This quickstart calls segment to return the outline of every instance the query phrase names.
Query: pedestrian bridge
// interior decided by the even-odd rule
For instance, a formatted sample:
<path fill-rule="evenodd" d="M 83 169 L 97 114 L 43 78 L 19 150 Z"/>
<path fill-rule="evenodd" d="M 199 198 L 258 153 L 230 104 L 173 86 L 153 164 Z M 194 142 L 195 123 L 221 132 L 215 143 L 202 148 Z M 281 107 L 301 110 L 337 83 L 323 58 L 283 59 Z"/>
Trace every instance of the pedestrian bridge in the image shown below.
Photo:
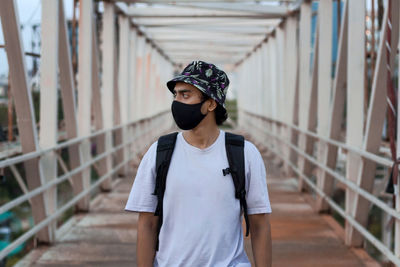
<path fill-rule="evenodd" d="M 1 39 L 0 52 L 4 55 L 8 81 L 0 90 L 6 100 L 0 112 L 7 113 L 7 139 L 2 141 L 0 165 L 1 176 L 0 215 L 13 214 L 0 223 L 0 233 L 12 233 L 1 237 L 0 257 L 9 266 L 133 266 L 135 262 L 137 216 L 123 211 L 137 166 L 148 146 L 162 134 L 176 130 L 170 111 L 172 96 L 164 84 L 192 60 L 204 60 L 214 63 L 226 71 L 231 81 L 228 97 L 228 114 L 230 118 L 224 126 L 227 130 L 241 133 L 256 145 L 264 157 L 272 211 L 273 266 L 400 266 L 400 205 L 397 180 L 399 151 L 397 126 L 399 75 L 399 1 L 351 0 L 310 1 L 306 0 L 261 1 L 243 0 L 181 0 L 67 1 L 41 0 L 40 53 L 29 52 L 24 46 L 22 9 L 27 7 L 24 1 L 9 0 L 0 2 Z M 40 66 L 36 73 L 30 63 L 33 57 Z M 246 237 L 246 248 L 251 259 L 251 245 Z"/>

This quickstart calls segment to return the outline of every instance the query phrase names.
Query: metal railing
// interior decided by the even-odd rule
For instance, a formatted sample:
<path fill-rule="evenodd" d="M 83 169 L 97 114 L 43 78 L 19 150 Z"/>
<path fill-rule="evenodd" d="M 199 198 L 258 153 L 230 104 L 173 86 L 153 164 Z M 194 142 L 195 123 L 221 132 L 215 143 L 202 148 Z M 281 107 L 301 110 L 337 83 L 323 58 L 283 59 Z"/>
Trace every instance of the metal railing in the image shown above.
<path fill-rule="evenodd" d="M 51 148 L 41 150 L 4 160 L 0 162 L 0 168 L 6 168 L 32 159 L 39 158 L 47 153 L 52 151 L 56 153 L 62 149 L 82 144 L 85 141 L 95 137 L 103 135 L 110 132 L 113 133 L 125 127 L 131 127 L 136 130 L 134 135 L 124 142 L 115 146 L 110 150 L 97 155 L 90 160 L 75 168 L 33 190 L 25 193 L 1 206 L 0 207 L 0 214 L 4 213 L 41 194 L 45 194 L 49 189 L 53 188 L 89 167 L 94 165 L 107 156 L 113 156 L 117 152 L 123 148 L 134 144 L 136 148 L 136 153 L 129 153 L 129 157 L 118 163 L 108 172 L 101 176 L 87 188 L 78 193 L 71 199 L 60 207 L 54 213 L 49 215 L 15 240 L 0 252 L 0 260 L 5 257 L 18 246 L 32 237 L 41 230 L 62 215 L 70 208 L 83 198 L 88 195 L 96 188 L 107 179 L 109 179 L 132 160 L 145 149 L 147 145 L 162 133 L 169 131 L 172 127 L 172 123 L 171 116 L 169 111 L 165 111 L 148 118 L 114 127 L 110 129 L 102 130 L 95 132 L 89 136 L 76 138 L 66 141 Z M 36 208 L 32 206 L 32 210 Z"/>
<path fill-rule="evenodd" d="M 386 245 L 380 240 L 370 233 L 366 227 L 361 224 L 352 216 L 333 200 L 332 196 L 328 195 L 315 184 L 310 177 L 306 176 L 295 163 L 294 163 L 281 151 L 274 146 L 273 142 L 285 146 L 307 160 L 316 167 L 324 171 L 330 175 L 336 180 L 344 184 L 346 188 L 351 190 L 366 199 L 371 203 L 377 206 L 384 212 L 393 217 L 396 221 L 400 219 L 400 213 L 376 196 L 362 188 L 336 171 L 323 164 L 311 155 L 306 153 L 296 145 L 281 136 L 268 131 L 267 124 L 280 126 L 286 128 L 287 131 L 295 131 L 313 138 L 318 141 L 326 143 L 352 152 L 366 159 L 390 168 L 392 167 L 393 163 L 390 159 L 356 148 L 335 140 L 320 136 L 312 132 L 303 130 L 296 126 L 245 111 L 240 111 L 242 117 L 240 126 L 258 133 L 252 135 L 256 140 L 260 142 L 281 159 L 300 177 L 305 181 L 312 190 L 328 203 L 329 206 L 334 210 L 358 231 L 362 234 L 363 237 L 367 240 L 392 262 L 400 266 L 400 259 L 394 253 L 391 248 Z M 266 139 L 258 140 L 260 137 L 270 137 L 269 141 L 265 142 Z"/>

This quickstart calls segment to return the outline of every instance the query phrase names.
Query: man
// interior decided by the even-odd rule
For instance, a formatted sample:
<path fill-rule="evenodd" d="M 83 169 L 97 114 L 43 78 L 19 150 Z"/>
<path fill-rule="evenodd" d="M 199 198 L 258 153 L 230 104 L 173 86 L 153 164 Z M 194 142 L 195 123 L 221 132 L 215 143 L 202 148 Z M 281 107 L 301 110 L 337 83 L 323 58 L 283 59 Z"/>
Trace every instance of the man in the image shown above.
<path fill-rule="evenodd" d="M 201 61 L 194 61 L 184 69 L 182 73 L 167 83 L 168 88 L 175 95 L 171 108 L 177 126 L 186 131 L 178 133 L 168 172 L 165 193 L 163 200 L 163 223 L 158 237 L 157 232 L 158 217 L 154 215 L 157 204 L 157 197 L 153 194 L 155 183 L 157 142 L 153 143 L 144 156 L 139 166 L 125 210 L 139 212 L 137 247 L 137 262 L 139 267 L 150 266 L 205 266 L 238 267 L 251 266 L 243 246 L 241 206 L 234 193 L 235 189 L 232 179 L 220 171 L 229 166 L 225 146 L 225 133 L 217 127 L 227 118 L 225 99 L 229 81 L 225 73 L 214 65 Z M 245 161 L 245 181 L 247 208 L 249 219 L 252 247 L 256 266 L 271 266 L 271 242 L 269 216 L 271 210 L 267 188 L 265 168 L 262 157 L 256 147 L 250 141 L 245 141 L 244 149 Z M 157 238 L 159 238 L 159 248 L 156 252 Z"/>

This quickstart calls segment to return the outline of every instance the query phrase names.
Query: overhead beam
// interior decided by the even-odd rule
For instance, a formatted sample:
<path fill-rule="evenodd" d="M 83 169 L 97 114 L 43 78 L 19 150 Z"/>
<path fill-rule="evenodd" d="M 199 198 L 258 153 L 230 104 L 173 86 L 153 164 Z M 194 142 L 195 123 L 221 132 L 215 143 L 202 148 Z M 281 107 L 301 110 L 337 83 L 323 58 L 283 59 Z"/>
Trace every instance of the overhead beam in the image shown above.
<path fill-rule="evenodd" d="M 178 3 L 187 3 L 187 0 L 136 0 L 113 0 L 111 1 L 118 2 L 123 2 L 128 4 L 139 3 L 162 3 L 164 4 L 169 3 L 173 4 Z M 195 3 L 208 3 L 212 2 L 227 3 L 253 3 L 256 1 L 252 0 L 221 0 L 217 1 L 213 0 L 193 0 L 190 2 Z M 294 3 L 298 0 L 280 0 L 280 2 L 285 3 Z M 276 2 L 276 0 L 263 0 L 263 2 Z"/>
<path fill-rule="evenodd" d="M 145 32 L 144 33 L 140 26 L 141 25 L 136 24 L 133 19 L 129 21 L 131 25 L 137 29 L 139 35 L 143 35 L 145 38 L 146 42 L 148 42 L 168 61 L 173 65 L 176 65 L 175 62 L 171 61 L 171 59 L 166 56 L 164 52 L 153 42 L 153 40 L 148 37 Z M 127 6 L 125 3 L 122 3 L 118 2 L 120 3 L 115 3 L 115 6 L 119 14 L 120 13 L 121 13 L 125 15 L 127 12 L 128 7 Z"/>
<path fill-rule="evenodd" d="M 265 18 L 257 19 L 255 18 L 251 19 L 247 19 L 243 18 L 237 21 L 235 18 L 226 18 L 222 19 L 218 18 L 196 18 L 196 20 L 189 18 L 166 18 L 162 19 L 156 18 L 143 18 L 133 17 L 133 22 L 138 25 L 146 26 L 150 26 L 177 25 L 218 25 L 228 24 L 232 26 L 234 25 L 238 26 L 253 25 L 269 25 L 274 26 L 280 23 L 281 19 L 263 19 Z"/>
<path fill-rule="evenodd" d="M 180 3 L 173 5 L 179 7 L 191 7 L 200 8 L 208 10 L 235 11 L 243 11 L 262 14 L 274 14 L 284 16 L 288 13 L 289 10 L 287 6 L 279 5 L 281 6 L 263 5 L 259 4 L 258 2 L 253 5 L 244 5 L 241 3 L 230 3 L 228 6 L 224 3 L 213 2 L 205 3 L 196 3 L 192 2 L 190 3 Z"/>
<path fill-rule="evenodd" d="M 130 16 L 167 16 L 213 16 L 261 16 L 276 17 L 281 18 L 287 15 L 288 10 L 287 7 L 279 6 L 248 5 L 238 4 L 235 9 L 231 9 L 227 8 L 221 10 L 221 5 L 220 3 L 212 3 L 218 5 L 220 9 L 213 8 L 212 5 L 208 8 L 200 8 L 187 5 L 186 6 L 182 5 L 178 6 L 174 5 L 164 5 L 138 6 L 129 6 L 126 16 Z M 272 13 L 268 8 L 279 8 L 279 10 L 275 9 Z M 222 6 L 229 7 L 233 4 L 226 5 L 222 3 Z M 249 10 L 245 10 L 247 6 Z"/>
<path fill-rule="evenodd" d="M 212 53 L 208 53 L 209 56 L 216 57 L 223 57 L 231 59 L 234 58 L 239 58 L 244 55 L 236 55 L 233 53 L 221 53 L 216 52 Z M 169 54 L 172 58 L 181 57 L 190 57 L 194 56 L 198 57 L 203 55 L 201 53 L 197 53 L 193 52 L 195 53 L 179 54 L 172 54 L 174 53 Z"/>
<path fill-rule="evenodd" d="M 241 15 L 237 14 L 231 15 L 206 14 L 201 15 L 193 14 L 189 14 L 179 15 L 175 14 L 167 15 L 162 14 L 158 15 L 152 14 L 154 15 L 144 15 L 138 14 L 130 17 L 141 18 L 148 18 L 165 19 L 169 19 L 174 18 L 179 19 L 192 18 L 190 19 L 199 18 L 209 18 L 224 19 L 228 18 L 237 19 L 277 19 L 281 18 L 281 16 L 268 14 L 256 15 Z"/>
<path fill-rule="evenodd" d="M 243 39 L 237 40 L 224 39 L 218 40 L 209 40 L 203 39 L 195 40 L 195 43 L 194 41 L 190 39 L 182 40 L 176 40 L 178 39 L 172 40 L 167 40 L 169 39 L 162 40 L 158 40 L 157 43 L 161 46 L 167 45 L 186 44 L 195 44 L 200 45 L 198 44 L 219 45 L 228 45 L 232 47 L 234 46 L 247 47 L 249 46 L 254 47 L 254 41 L 250 40 L 246 40 L 242 38 Z"/>
<path fill-rule="evenodd" d="M 213 62 L 213 63 L 218 61 L 219 62 L 235 64 L 235 60 L 230 58 L 223 57 L 209 56 L 193 56 L 191 57 L 187 57 L 177 58 L 173 58 L 178 62 L 183 62 L 181 61 L 187 62 L 195 60 L 202 60 L 208 62 Z"/>
<path fill-rule="evenodd" d="M 138 5 L 132 5 L 128 8 L 126 16 L 154 15 L 162 15 L 166 16 L 183 15 L 187 15 L 191 14 L 198 15 L 254 15 L 253 13 L 240 10 L 233 11 L 215 10 L 216 9 L 210 10 L 201 9 L 194 7 L 183 6 L 169 5 L 158 5 L 160 4 L 152 5 L 146 5 L 148 6 L 142 4 Z"/>
<path fill-rule="evenodd" d="M 242 27 L 249 26 L 274 26 L 278 25 L 281 21 L 281 19 L 255 20 L 256 19 L 248 20 L 241 20 L 227 19 L 223 20 L 217 19 L 203 19 L 199 18 L 195 20 L 185 19 L 172 19 L 167 21 L 165 20 L 162 21 L 155 19 L 134 18 L 133 21 L 137 24 L 142 26 L 146 26 L 146 28 L 157 27 L 179 27 L 200 26 L 198 25 L 205 26 L 238 26 Z"/>
<path fill-rule="evenodd" d="M 179 34 L 172 35 L 164 34 L 160 34 L 152 36 L 153 41 L 168 40 L 174 40 L 178 41 L 185 40 L 193 40 L 193 41 L 206 39 L 215 41 L 223 39 L 229 38 L 229 40 L 241 40 L 245 37 L 232 34 L 211 34 L 213 33 L 205 34 L 198 34 L 192 33 L 194 34 L 189 34 L 185 35 Z M 260 35 L 258 36 L 246 36 L 247 41 L 248 40 L 252 40 L 254 44 L 255 43 L 264 39 L 266 35 Z"/>
<path fill-rule="evenodd" d="M 163 47 L 164 51 L 167 53 L 177 53 L 182 52 L 182 53 L 195 51 L 199 51 L 199 49 L 203 49 L 206 51 L 218 51 L 234 53 L 241 53 L 248 52 L 253 48 L 251 47 L 231 47 L 219 46 L 199 45 L 194 45 L 189 47 L 180 45 L 178 45 L 175 47 L 171 46 L 167 47 Z"/>
<path fill-rule="evenodd" d="M 170 33 L 168 34 L 177 33 L 183 33 L 190 32 L 188 33 L 198 32 L 202 32 L 200 33 L 207 32 L 214 33 L 218 32 L 225 33 L 232 33 L 244 35 L 251 35 L 264 34 L 268 32 L 271 27 L 259 27 L 261 26 L 253 27 L 243 27 L 237 28 L 239 27 L 209 26 L 209 27 L 202 25 L 191 25 L 189 26 L 183 25 L 180 27 L 175 27 L 171 28 L 165 27 L 158 27 L 146 28 L 146 32 L 153 34 L 164 33 Z"/>

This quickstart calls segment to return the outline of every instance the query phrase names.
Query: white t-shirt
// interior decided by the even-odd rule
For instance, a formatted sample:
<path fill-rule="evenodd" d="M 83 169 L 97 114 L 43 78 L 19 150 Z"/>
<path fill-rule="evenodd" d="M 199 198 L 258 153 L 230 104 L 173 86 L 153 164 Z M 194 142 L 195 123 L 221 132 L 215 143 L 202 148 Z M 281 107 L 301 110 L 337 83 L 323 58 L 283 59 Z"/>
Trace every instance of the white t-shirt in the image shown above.
<path fill-rule="evenodd" d="M 239 200 L 235 198 L 235 190 L 231 174 L 224 176 L 222 170 L 229 167 L 225 147 L 225 132 L 220 129 L 220 134 L 214 143 L 205 149 L 201 149 L 191 145 L 185 140 L 181 132 L 178 134 L 168 173 L 163 206 L 163 222 L 159 237 L 159 248 L 155 257 L 154 266 L 200 266 L 225 267 L 229 266 L 244 267 L 251 267 L 243 246 L 243 236 L 241 224 L 242 219 Z M 271 213 L 271 208 L 267 189 L 265 168 L 262 157 L 256 147 L 250 141 L 245 141 L 246 196 L 248 208 L 248 214 Z M 157 197 L 153 195 L 156 173 L 155 167 L 157 142 L 154 142 L 144 156 L 139 166 L 125 209 L 129 211 L 144 212 L 154 212 L 157 204 Z"/>

